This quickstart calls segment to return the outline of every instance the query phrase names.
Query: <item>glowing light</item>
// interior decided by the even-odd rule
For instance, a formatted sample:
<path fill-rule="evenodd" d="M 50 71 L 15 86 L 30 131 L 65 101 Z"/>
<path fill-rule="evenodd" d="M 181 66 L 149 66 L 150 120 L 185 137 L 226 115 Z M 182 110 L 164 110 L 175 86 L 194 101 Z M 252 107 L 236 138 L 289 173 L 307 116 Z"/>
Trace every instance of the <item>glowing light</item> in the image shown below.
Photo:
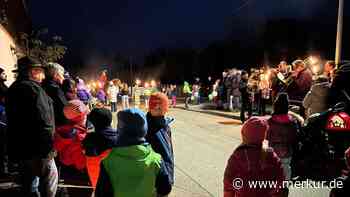
<path fill-rule="evenodd" d="M 156 84 L 155 80 L 151 80 L 151 86 L 154 87 L 156 86 Z"/>
<path fill-rule="evenodd" d="M 319 66 L 315 66 L 317 65 L 314 66 L 311 68 L 313 73 L 316 74 L 318 73 L 320 69 Z"/>
<path fill-rule="evenodd" d="M 310 64 L 312 64 L 312 65 L 317 63 L 318 61 L 318 59 L 312 56 L 310 56 L 309 59 Z"/>
<path fill-rule="evenodd" d="M 137 78 L 135 83 L 138 85 L 142 84 L 140 83 L 142 82 L 138 79 Z"/>
<path fill-rule="evenodd" d="M 149 86 L 149 83 L 147 81 L 144 86 L 146 88 L 150 87 Z"/>

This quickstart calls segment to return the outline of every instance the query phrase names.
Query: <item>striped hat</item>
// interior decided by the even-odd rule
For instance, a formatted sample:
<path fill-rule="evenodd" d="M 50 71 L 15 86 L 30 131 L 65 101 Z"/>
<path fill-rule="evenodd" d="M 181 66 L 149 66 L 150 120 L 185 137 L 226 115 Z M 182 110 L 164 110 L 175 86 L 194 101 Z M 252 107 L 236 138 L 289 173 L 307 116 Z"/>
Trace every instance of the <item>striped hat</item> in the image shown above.
<path fill-rule="evenodd" d="M 88 109 L 87 106 L 81 101 L 76 99 L 68 102 L 68 104 L 64 107 L 63 111 L 66 118 L 74 123 L 77 123 L 83 120 L 88 113 Z"/>

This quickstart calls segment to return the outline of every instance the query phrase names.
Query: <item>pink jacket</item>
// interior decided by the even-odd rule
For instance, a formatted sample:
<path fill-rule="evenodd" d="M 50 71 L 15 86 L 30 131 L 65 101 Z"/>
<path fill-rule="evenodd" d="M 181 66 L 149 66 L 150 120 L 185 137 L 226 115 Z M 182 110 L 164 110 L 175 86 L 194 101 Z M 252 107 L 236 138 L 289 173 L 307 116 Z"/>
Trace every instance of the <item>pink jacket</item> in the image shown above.
<path fill-rule="evenodd" d="M 286 179 L 285 178 L 283 170 L 280 160 L 271 148 L 265 151 L 260 146 L 256 145 L 244 145 L 242 144 L 236 149 L 229 159 L 225 170 L 224 177 L 224 197 L 274 197 L 281 196 L 282 190 L 277 187 L 282 186 L 282 182 Z M 250 188 L 248 181 L 276 181 L 277 188 Z M 239 179 L 243 180 L 243 187 L 239 189 L 233 187 L 233 181 Z"/>

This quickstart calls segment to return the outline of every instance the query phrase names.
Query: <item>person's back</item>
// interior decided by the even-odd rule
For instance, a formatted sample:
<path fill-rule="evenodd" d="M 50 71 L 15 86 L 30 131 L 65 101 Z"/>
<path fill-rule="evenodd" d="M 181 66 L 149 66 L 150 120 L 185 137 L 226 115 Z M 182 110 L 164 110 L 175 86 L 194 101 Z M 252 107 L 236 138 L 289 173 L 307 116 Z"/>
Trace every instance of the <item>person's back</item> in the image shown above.
<path fill-rule="evenodd" d="M 328 109 L 327 105 L 328 101 L 327 100 L 329 95 L 330 85 L 332 85 L 328 82 L 328 78 L 320 77 L 311 88 L 310 90 L 305 97 L 303 101 L 303 105 L 306 110 L 307 108 L 307 115 L 309 116 L 315 113 L 318 113 L 326 111 Z"/>
<path fill-rule="evenodd" d="M 248 119 L 241 129 L 242 143 L 233 153 L 228 160 L 224 175 L 224 197 L 262 197 L 281 196 L 283 192 L 282 187 L 282 183 L 285 179 L 282 166 L 280 160 L 271 148 L 262 147 L 268 125 L 266 119 L 259 117 L 253 117 Z M 272 181 L 277 185 L 277 188 L 249 187 L 254 181 Z M 235 185 L 237 179 L 241 185 Z M 258 182 L 254 184 L 259 184 Z"/>
<path fill-rule="evenodd" d="M 88 120 L 94 125 L 95 132 L 88 133 L 82 143 L 85 152 L 87 168 L 91 183 L 94 188 L 96 187 L 98 176 L 99 178 L 100 165 L 101 161 L 106 157 L 107 157 L 110 152 L 112 148 L 116 143 L 117 137 L 117 131 L 111 127 L 112 117 L 111 111 L 107 109 L 103 108 L 94 108 L 88 116 Z"/>
<path fill-rule="evenodd" d="M 95 195 L 97 197 L 107 197 L 111 196 L 118 197 L 122 196 L 129 197 L 153 197 L 157 195 L 166 195 L 170 193 L 172 187 L 164 164 L 160 155 L 154 152 L 150 145 L 146 143 L 145 137 L 147 133 L 147 121 L 143 112 L 138 109 L 127 109 L 118 113 L 118 138 L 115 146 L 107 157 L 102 162 L 100 173 L 96 188 Z"/>
<path fill-rule="evenodd" d="M 174 119 L 164 117 L 168 110 L 168 100 L 165 94 L 160 93 L 156 93 L 151 96 L 148 109 L 150 109 L 146 116 L 148 125 L 148 131 L 146 137 L 147 142 L 151 144 L 153 150 L 161 155 L 169 174 L 169 177 L 173 185 L 174 182 L 174 157 L 172 139 L 170 124 Z"/>

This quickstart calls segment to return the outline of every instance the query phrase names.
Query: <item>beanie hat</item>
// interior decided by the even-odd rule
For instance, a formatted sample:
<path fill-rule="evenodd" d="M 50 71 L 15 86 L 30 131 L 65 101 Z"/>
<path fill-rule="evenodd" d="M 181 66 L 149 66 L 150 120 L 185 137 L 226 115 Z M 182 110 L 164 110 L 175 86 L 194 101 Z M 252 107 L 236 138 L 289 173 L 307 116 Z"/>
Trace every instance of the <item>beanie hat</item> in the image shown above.
<path fill-rule="evenodd" d="M 168 102 L 169 104 L 168 97 L 164 94 L 159 92 L 151 95 L 149 101 L 149 111 L 152 113 L 153 110 L 158 110 L 160 111 L 160 115 L 165 115 L 168 111 Z"/>
<path fill-rule="evenodd" d="M 287 114 L 289 109 L 289 99 L 287 94 L 285 93 L 279 93 L 277 97 L 273 104 L 273 114 Z"/>
<path fill-rule="evenodd" d="M 267 118 L 259 117 L 252 117 L 246 121 L 242 127 L 241 132 L 242 140 L 244 144 L 262 144 L 262 143 L 265 138 L 265 134 L 268 128 L 268 123 L 266 119 Z"/>
<path fill-rule="evenodd" d="M 144 113 L 140 110 L 136 108 L 131 108 L 133 109 L 128 109 L 121 111 L 117 114 L 118 120 L 117 130 L 118 134 L 117 141 L 117 146 L 128 146 L 141 144 L 145 142 L 146 142 L 145 137 L 147 133 L 148 127 L 146 117 Z"/>
<path fill-rule="evenodd" d="M 64 107 L 63 111 L 66 118 L 74 123 L 78 123 L 83 120 L 84 120 L 85 116 L 88 112 L 88 109 L 84 103 L 83 103 L 79 100 L 75 99 L 68 102 L 68 104 Z"/>
<path fill-rule="evenodd" d="M 100 129 L 106 128 L 111 126 L 112 118 L 112 114 L 110 110 L 105 108 L 94 108 L 90 113 L 88 117 L 88 120 L 93 124 L 95 128 Z"/>

